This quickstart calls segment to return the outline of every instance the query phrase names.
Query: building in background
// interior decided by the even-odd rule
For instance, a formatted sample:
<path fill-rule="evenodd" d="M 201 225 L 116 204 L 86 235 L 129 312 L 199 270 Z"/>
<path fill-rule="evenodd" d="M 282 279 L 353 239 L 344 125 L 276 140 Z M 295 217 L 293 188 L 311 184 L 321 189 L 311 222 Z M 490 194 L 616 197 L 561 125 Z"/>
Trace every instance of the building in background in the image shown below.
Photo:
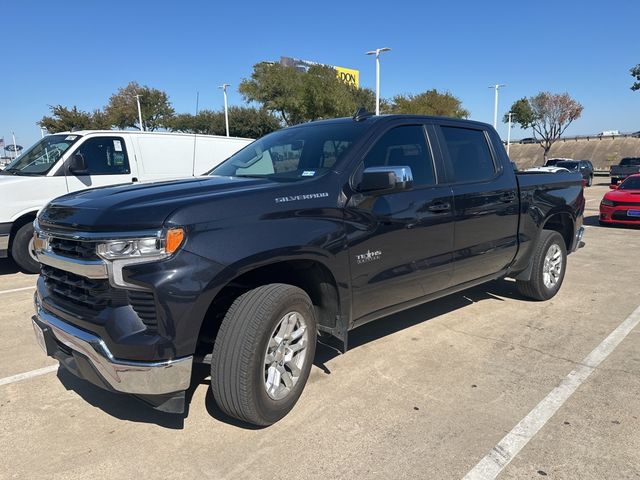
<path fill-rule="evenodd" d="M 280 64 L 284 66 L 293 67 L 306 73 L 310 67 L 314 65 L 328 66 L 334 69 L 338 78 L 348 84 L 359 88 L 359 70 L 336 66 L 323 64 L 316 62 L 288 57 L 280 57 Z"/>

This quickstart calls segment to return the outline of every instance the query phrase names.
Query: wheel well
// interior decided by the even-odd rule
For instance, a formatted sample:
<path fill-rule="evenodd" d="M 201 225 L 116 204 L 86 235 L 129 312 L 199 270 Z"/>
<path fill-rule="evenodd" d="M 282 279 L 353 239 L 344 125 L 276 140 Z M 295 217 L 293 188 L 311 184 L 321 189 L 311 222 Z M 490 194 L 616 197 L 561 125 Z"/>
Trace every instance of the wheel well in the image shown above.
<path fill-rule="evenodd" d="M 565 242 L 567 253 L 571 250 L 574 235 L 574 231 L 573 221 L 571 215 L 567 213 L 559 213 L 551 216 L 546 222 L 542 228 L 546 230 L 554 230 L 561 234 Z"/>
<path fill-rule="evenodd" d="M 250 290 L 259 286 L 274 283 L 284 283 L 299 287 L 308 294 L 314 306 L 318 325 L 331 328 L 336 326 L 336 319 L 339 312 L 339 299 L 337 285 L 333 276 L 327 267 L 317 261 L 309 260 L 295 260 L 276 263 L 257 268 L 244 273 L 231 281 L 218 293 L 211 303 L 204 318 L 200 331 L 196 351 L 196 357 L 203 357 L 210 353 L 218 331 L 227 311 L 237 297 Z"/>
<path fill-rule="evenodd" d="M 15 236 L 18 230 L 28 223 L 32 223 L 36 218 L 38 212 L 34 211 L 23 215 L 14 221 L 10 233 L 10 237 L 9 250 L 11 250 Z"/>

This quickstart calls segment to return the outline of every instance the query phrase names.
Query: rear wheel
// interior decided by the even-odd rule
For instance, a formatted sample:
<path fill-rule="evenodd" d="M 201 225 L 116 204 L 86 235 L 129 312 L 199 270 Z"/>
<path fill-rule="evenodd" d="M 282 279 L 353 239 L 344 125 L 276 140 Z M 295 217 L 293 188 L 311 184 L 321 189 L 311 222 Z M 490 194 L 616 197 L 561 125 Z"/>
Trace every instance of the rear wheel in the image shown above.
<path fill-rule="evenodd" d="M 538 242 L 533 252 L 531 278 L 527 281 L 517 280 L 517 287 L 520 293 L 525 296 L 537 300 L 547 300 L 556 295 L 560 288 L 564 278 L 566 267 L 566 249 L 564 239 L 558 232 L 549 230 L 543 230 L 540 235 Z"/>
<path fill-rule="evenodd" d="M 18 266 L 27 273 L 38 273 L 40 270 L 40 265 L 35 255 L 33 247 L 33 242 L 34 228 L 32 223 L 27 223 L 18 229 L 15 235 L 12 243 L 11 252 L 12 257 Z"/>
<path fill-rule="evenodd" d="M 283 284 L 270 284 L 249 291 L 236 299 L 225 316 L 215 341 L 211 366 L 211 388 L 217 404 L 226 414 L 252 424 L 262 426 L 273 424 L 285 416 L 293 407 L 300 396 L 308 378 L 315 352 L 316 340 L 316 322 L 312 302 L 304 291 L 294 286 Z"/>

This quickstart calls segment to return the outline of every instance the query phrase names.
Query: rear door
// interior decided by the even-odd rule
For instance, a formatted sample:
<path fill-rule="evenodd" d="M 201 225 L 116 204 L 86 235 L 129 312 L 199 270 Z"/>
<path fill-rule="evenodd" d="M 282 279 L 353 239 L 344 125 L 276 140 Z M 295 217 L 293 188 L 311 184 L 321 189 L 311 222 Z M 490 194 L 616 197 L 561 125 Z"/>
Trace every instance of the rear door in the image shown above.
<path fill-rule="evenodd" d="M 402 166 L 411 168 L 414 180 L 413 189 L 397 192 L 356 194 L 350 199 L 345 212 L 349 248 L 353 298 L 353 318 L 358 319 L 382 309 L 407 302 L 447 287 L 450 283 L 453 237 L 451 186 L 438 183 L 442 173 L 435 163 L 432 148 L 427 136 L 427 126 L 421 123 L 395 126 L 383 133 L 364 156 L 358 170 L 376 166 Z"/>
<path fill-rule="evenodd" d="M 73 154 L 79 154 L 83 156 L 86 167 L 86 172 L 74 174 L 67 172 L 66 177 L 67 185 L 70 192 L 88 188 L 132 182 L 133 175 L 127 146 L 122 136 L 91 136 L 79 145 Z"/>
<path fill-rule="evenodd" d="M 499 161 L 490 141 L 489 132 L 479 127 L 475 128 L 453 123 L 449 125 L 445 122 L 438 127 L 441 146 L 453 192 L 454 223 L 453 284 L 457 285 L 499 272 L 507 267 L 514 259 L 517 249 L 517 236 L 519 216 L 516 180 L 512 169 L 505 169 Z"/>

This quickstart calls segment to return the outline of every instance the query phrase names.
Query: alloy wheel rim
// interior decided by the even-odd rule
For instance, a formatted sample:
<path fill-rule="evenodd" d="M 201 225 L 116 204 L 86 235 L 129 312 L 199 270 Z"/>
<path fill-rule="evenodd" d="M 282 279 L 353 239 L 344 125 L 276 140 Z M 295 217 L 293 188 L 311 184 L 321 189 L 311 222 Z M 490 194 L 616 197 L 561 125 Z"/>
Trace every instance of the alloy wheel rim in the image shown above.
<path fill-rule="evenodd" d="M 280 400 L 289 395 L 301 376 L 303 366 L 306 360 L 309 335 L 307 324 L 303 315 L 295 310 L 284 315 L 276 325 L 270 336 L 264 357 L 264 383 L 267 394 L 274 400 Z"/>
<path fill-rule="evenodd" d="M 562 272 L 563 263 L 562 256 L 562 252 L 560 248 L 557 244 L 551 244 L 544 259 L 543 272 L 543 282 L 546 288 L 551 289 L 555 287 L 558 283 Z"/>

